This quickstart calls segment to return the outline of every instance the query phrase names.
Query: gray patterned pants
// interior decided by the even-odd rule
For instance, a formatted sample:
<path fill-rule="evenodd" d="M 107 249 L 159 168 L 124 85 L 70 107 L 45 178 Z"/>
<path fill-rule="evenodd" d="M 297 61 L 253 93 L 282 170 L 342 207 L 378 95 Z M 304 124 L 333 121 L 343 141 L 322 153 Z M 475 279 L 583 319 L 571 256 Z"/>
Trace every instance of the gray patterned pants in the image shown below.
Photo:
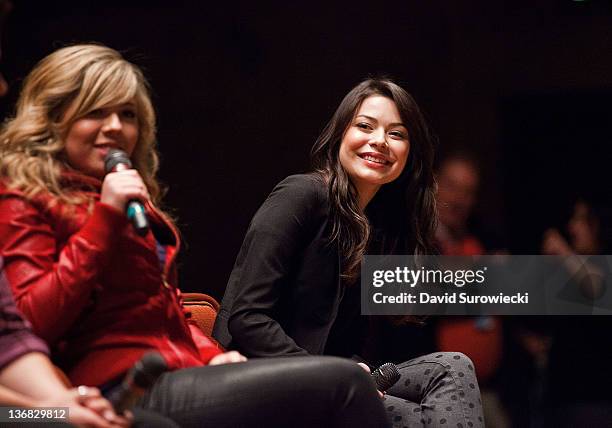
<path fill-rule="evenodd" d="M 480 393 L 472 361 L 465 354 L 452 352 L 436 352 L 397 365 L 401 376 L 400 380 L 388 390 L 384 398 L 384 404 L 394 427 L 425 427 L 462 428 L 484 427 L 484 421 Z"/>

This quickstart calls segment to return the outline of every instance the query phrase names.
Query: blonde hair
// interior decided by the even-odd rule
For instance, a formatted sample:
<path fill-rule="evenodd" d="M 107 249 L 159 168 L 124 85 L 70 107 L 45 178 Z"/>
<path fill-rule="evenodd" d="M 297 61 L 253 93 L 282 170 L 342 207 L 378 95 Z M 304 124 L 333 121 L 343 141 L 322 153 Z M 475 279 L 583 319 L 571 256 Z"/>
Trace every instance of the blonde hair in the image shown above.
<path fill-rule="evenodd" d="M 150 98 L 148 84 L 141 71 L 134 65 L 124 59 L 119 52 L 105 46 L 92 44 L 82 44 L 59 49 L 41 60 L 26 78 L 17 104 L 15 117 L 6 122 L 0 134 L 0 174 L 10 187 L 22 190 L 27 197 L 32 198 L 43 192 L 49 192 L 64 202 L 75 204 L 83 201 L 82 196 L 62 187 L 61 172 L 69 167 L 64 154 L 65 143 L 64 137 L 74 122 L 93 110 L 131 101 L 135 102 L 139 128 L 139 137 L 131 157 L 134 168 L 138 170 L 154 202 L 159 202 L 162 192 L 156 178 L 159 161 L 156 149 L 156 116 Z"/>

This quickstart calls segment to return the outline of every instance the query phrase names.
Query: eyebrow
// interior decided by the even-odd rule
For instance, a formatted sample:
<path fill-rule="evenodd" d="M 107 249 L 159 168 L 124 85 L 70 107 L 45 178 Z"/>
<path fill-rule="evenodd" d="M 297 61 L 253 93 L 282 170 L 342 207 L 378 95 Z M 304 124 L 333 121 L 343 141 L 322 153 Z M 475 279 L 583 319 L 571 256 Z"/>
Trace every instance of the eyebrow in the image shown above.
<path fill-rule="evenodd" d="M 93 110 L 101 109 L 116 108 L 116 107 L 121 108 L 137 108 L 137 104 L 131 101 L 126 102 L 117 104 L 112 104 L 104 105 L 94 108 Z"/>
<path fill-rule="evenodd" d="M 361 114 L 359 115 L 357 115 L 356 118 L 361 117 L 371 120 L 375 122 L 378 122 L 378 120 L 373 117 L 367 115 Z M 397 123 L 392 123 L 388 125 L 391 126 L 400 126 L 406 128 L 407 128 L 403 123 L 399 122 Z"/>

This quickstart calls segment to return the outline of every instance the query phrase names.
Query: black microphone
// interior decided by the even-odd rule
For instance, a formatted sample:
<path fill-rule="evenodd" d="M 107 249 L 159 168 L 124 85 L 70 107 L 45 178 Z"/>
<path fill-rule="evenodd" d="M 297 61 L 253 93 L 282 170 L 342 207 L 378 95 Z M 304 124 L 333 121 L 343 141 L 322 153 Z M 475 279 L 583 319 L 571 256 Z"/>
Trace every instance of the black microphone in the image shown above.
<path fill-rule="evenodd" d="M 149 229 L 149 224 L 143 204 L 138 200 L 131 200 L 127 202 L 126 210 L 126 214 L 128 218 L 132 223 L 135 230 L 138 235 L 142 236 L 146 235 Z M 105 157 L 105 172 L 107 173 L 127 170 L 132 168 L 132 164 L 128 156 L 124 151 L 117 149 L 110 149 Z"/>
<path fill-rule="evenodd" d="M 154 384 L 161 374 L 168 370 L 166 363 L 162 356 L 157 352 L 149 352 L 142 357 L 128 372 L 121 384 L 110 392 L 108 398 L 117 413 L 120 414 L 134 406 L 138 399 L 142 397 L 146 390 Z"/>
<path fill-rule="evenodd" d="M 398 369 L 395 364 L 391 363 L 385 363 L 380 366 L 371 373 L 372 377 L 376 383 L 378 391 L 386 391 L 398 381 L 401 377 Z"/>

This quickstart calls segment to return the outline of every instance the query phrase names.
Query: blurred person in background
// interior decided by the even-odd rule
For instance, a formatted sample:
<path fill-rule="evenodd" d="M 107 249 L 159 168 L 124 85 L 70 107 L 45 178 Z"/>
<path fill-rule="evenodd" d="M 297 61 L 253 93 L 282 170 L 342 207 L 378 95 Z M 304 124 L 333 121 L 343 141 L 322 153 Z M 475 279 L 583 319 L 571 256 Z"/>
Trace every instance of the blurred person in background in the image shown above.
<path fill-rule="evenodd" d="M 599 427 L 612 426 L 612 396 L 608 387 L 612 382 L 612 343 L 609 337 L 612 321 L 608 315 L 554 317 L 552 321 L 552 343 L 548 357 L 547 403 L 549 412 L 545 426 L 556 427 L 595 426 Z M 609 200 L 596 195 L 578 198 L 574 204 L 565 231 L 553 228 L 545 232 L 542 243 L 542 254 L 564 256 L 563 261 L 573 280 L 569 285 L 575 288 L 575 295 L 594 303 L 610 289 L 611 268 L 609 259 L 585 257 L 589 255 L 609 254 L 611 238 L 612 218 Z"/>
<path fill-rule="evenodd" d="M 439 219 L 436 231 L 436 243 L 442 256 L 468 256 L 485 254 L 484 244 L 470 231 L 469 222 L 477 202 L 481 178 L 480 170 L 474 157 L 462 152 L 446 155 L 439 163 L 436 173 L 438 187 L 436 198 Z M 435 342 L 438 350 L 461 352 L 469 356 L 474 363 L 481 390 L 485 419 L 490 427 L 508 427 L 508 419 L 492 385 L 493 377 L 499 368 L 502 358 L 503 344 L 502 323 L 499 317 L 486 316 L 472 317 L 459 317 L 455 316 L 432 319 L 435 331 Z"/>
<path fill-rule="evenodd" d="M 438 187 L 436 199 L 437 203 L 439 222 L 436 231 L 436 241 L 441 253 L 445 255 L 477 255 L 485 253 L 484 247 L 480 240 L 468 230 L 468 221 L 473 213 L 477 200 L 480 183 L 480 171 L 475 160 L 470 156 L 462 154 L 453 154 L 446 157 L 440 162 L 436 172 Z"/>

